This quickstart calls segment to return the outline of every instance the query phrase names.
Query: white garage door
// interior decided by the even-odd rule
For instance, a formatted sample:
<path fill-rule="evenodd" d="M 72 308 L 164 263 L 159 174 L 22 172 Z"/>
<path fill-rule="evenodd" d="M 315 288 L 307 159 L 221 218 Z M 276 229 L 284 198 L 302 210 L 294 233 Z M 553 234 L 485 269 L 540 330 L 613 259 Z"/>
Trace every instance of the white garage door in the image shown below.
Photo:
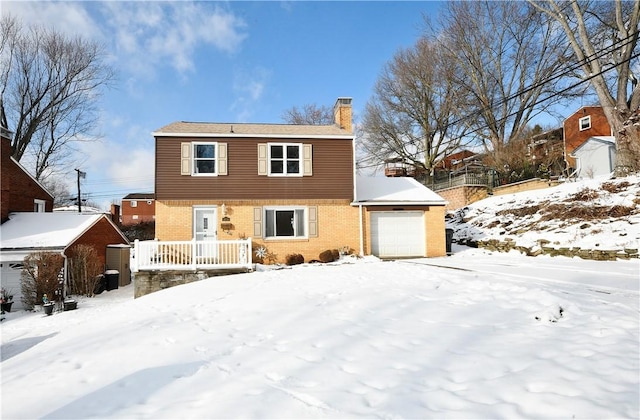
<path fill-rule="evenodd" d="M 425 255 L 425 236 L 424 211 L 394 211 L 392 212 L 371 212 L 371 234 L 372 254 L 381 257 L 421 257 Z"/>
<path fill-rule="evenodd" d="M 11 309 L 13 311 L 22 308 L 21 297 L 21 280 L 22 264 L 18 262 L 2 262 L 0 269 L 0 278 L 2 287 L 10 291 L 14 297 L 13 299 L 14 303 Z"/>

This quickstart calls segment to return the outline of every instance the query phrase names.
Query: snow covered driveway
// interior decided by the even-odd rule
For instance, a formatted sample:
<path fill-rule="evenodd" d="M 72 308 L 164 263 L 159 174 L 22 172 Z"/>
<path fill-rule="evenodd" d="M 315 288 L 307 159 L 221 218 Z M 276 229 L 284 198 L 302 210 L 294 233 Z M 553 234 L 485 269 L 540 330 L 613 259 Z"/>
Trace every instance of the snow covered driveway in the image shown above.
<path fill-rule="evenodd" d="M 389 262 L 368 259 L 341 265 L 312 265 L 211 279 L 162 291 L 136 300 L 120 298 L 130 291 L 125 288 L 82 301 L 78 310 L 46 317 L 39 313 L 11 317 L 2 323 L 2 418 L 573 418 L 638 418 L 640 407 L 640 328 L 637 261 L 599 262 L 563 258 L 527 257 L 511 254 L 490 254 L 477 250 L 459 248 L 453 257 Z"/>

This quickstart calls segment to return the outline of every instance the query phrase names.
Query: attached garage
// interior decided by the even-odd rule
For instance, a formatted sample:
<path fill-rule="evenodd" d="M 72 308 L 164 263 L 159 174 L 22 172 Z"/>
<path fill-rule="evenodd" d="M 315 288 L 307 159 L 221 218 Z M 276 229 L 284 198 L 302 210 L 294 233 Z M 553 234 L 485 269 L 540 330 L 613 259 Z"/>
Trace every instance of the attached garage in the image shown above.
<path fill-rule="evenodd" d="M 424 211 L 372 211 L 370 216 L 371 220 L 371 254 L 381 257 L 422 257 L 426 255 L 425 226 L 424 215 Z"/>
<path fill-rule="evenodd" d="M 356 177 L 356 200 L 351 204 L 359 207 L 360 221 L 360 246 L 362 255 L 373 255 L 384 258 L 437 257 L 446 255 L 444 214 L 447 201 L 414 179 L 405 177 L 392 178 L 384 177 Z"/>

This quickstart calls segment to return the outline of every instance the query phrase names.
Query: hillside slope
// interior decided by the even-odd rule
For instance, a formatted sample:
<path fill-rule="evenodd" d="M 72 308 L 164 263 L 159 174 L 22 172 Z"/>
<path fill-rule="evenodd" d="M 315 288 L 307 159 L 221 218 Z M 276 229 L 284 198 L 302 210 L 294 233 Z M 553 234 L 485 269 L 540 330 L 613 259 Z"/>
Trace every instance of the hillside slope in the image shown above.
<path fill-rule="evenodd" d="M 532 255 L 541 253 L 575 255 L 587 258 L 609 259 L 596 257 L 606 251 L 610 255 L 617 254 L 618 258 L 637 257 L 640 238 L 640 176 L 632 176 L 618 179 L 601 178 L 569 182 L 546 189 L 487 198 L 451 213 L 447 221 L 447 227 L 454 229 L 454 243 L 508 250 L 515 248 Z"/>

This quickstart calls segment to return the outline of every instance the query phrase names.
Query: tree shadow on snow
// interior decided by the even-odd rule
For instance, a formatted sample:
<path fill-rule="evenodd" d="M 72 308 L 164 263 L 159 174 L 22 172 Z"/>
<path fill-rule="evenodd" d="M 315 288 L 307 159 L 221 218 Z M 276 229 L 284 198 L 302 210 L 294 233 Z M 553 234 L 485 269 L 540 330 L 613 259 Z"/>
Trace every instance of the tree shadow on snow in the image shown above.
<path fill-rule="evenodd" d="M 4 362 L 5 361 L 23 352 L 58 334 L 56 333 L 52 333 L 44 336 L 34 337 L 25 338 L 12 341 L 1 345 L 0 348 L 0 361 Z"/>
<path fill-rule="evenodd" d="M 206 361 L 188 363 L 154 367 L 141 370 L 133 373 L 86 395 L 80 396 L 75 400 L 64 406 L 42 417 L 44 419 L 76 419 L 117 417 L 119 409 L 128 410 L 137 405 L 144 405 L 146 401 L 161 389 L 177 380 L 194 375 Z"/>

